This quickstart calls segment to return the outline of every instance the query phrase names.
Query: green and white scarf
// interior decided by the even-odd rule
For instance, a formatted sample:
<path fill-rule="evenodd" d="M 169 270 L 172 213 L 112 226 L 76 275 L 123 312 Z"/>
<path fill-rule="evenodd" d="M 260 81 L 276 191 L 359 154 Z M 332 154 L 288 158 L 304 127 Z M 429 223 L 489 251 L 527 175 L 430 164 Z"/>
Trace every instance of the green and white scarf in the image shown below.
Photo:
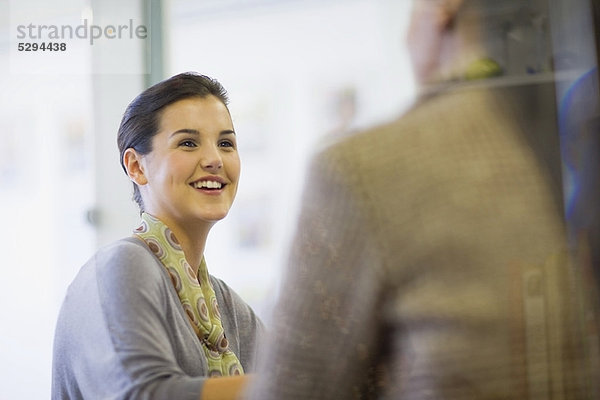
<path fill-rule="evenodd" d="M 202 345 L 208 364 L 208 376 L 220 376 L 243 375 L 243 369 L 236 355 L 229 349 L 228 342 L 223 329 L 215 293 L 209 277 L 206 264 L 203 257 L 197 272 L 186 261 L 184 253 L 177 239 L 171 230 L 160 220 L 146 213 L 142 213 L 142 220 L 140 226 L 134 230 L 134 234 L 143 240 L 163 265 L 168 273 L 180 299 L 182 305 L 192 326 Z"/>

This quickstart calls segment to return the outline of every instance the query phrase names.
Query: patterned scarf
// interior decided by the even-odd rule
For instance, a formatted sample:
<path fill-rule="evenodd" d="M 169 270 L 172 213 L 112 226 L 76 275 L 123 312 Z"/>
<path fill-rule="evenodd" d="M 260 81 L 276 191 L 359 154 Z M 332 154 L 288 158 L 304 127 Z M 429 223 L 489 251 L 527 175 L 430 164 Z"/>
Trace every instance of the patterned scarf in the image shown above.
<path fill-rule="evenodd" d="M 134 234 L 143 240 L 165 267 L 178 294 L 182 305 L 193 328 L 201 343 L 207 359 L 209 377 L 216 376 L 243 375 L 243 369 L 236 355 L 230 349 L 222 325 L 216 297 L 213 287 L 210 281 L 204 257 L 196 273 L 186 260 L 184 253 L 178 241 L 172 231 L 160 220 L 146 213 L 142 213 L 142 220 L 140 226 L 134 230 Z"/>

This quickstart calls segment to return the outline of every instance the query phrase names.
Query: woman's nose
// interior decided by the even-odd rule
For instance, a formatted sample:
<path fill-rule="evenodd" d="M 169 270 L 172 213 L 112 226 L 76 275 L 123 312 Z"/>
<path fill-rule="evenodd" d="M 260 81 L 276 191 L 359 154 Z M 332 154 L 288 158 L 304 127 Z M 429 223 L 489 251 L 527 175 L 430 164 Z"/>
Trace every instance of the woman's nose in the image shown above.
<path fill-rule="evenodd" d="M 204 170 L 213 171 L 217 171 L 223 167 L 223 163 L 219 149 L 215 146 L 207 146 L 203 149 L 201 161 L 200 159 L 201 166 Z"/>

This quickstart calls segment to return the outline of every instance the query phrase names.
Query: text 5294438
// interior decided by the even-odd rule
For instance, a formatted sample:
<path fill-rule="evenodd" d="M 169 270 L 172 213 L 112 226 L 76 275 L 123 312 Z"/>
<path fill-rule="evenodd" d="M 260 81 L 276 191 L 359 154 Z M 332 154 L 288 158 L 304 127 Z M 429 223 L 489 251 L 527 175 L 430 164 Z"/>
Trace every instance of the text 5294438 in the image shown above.
<path fill-rule="evenodd" d="M 17 50 L 21 52 L 22 51 L 26 52 L 49 51 L 67 51 L 67 44 L 64 42 L 44 42 L 40 43 L 34 42 L 19 42 L 17 46 Z"/>

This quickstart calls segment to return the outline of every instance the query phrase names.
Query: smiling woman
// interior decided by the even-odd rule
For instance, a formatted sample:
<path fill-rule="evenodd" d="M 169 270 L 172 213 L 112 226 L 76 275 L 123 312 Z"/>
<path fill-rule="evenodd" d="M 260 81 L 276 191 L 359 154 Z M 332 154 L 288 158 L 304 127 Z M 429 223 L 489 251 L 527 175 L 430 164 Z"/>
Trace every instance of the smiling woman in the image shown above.
<path fill-rule="evenodd" d="M 123 165 L 138 191 L 142 210 L 156 216 L 169 226 L 180 239 L 188 260 L 194 264 L 198 264 L 204 251 L 204 242 L 211 226 L 226 216 L 235 198 L 240 171 L 240 163 L 232 121 L 226 106 L 220 99 L 211 95 L 180 100 L 166 107 L 161 114 L 158 132 L 152 139 L 152 151 L 146 154 L 136 151 L 134 147 L 126 148 L 123 154 Z"/>
<path fill-rule="evenodd" d="M 234 398 L 245 383 L 244 373 L 251 371 L 263 325 L 248 305 L 222 281 L 209 275 L 203 254 L 208 234 L 212 226 L 227 215 L 237 192 L 240 165 L 235 132 L 227 105 L 228 101 L 224 88 L 213 79 L 192 73 L 176 75 L 144 91 L 128 106 L 120 126 L 118 138 L 122 167 L 133 183 L 135 200 L 140 207 L 141 221 L 131 238 L 122 239 L 100 250 L 81 270 L 70 287 L 59 317 L 55 336 L 52 396 L 57 399 L 109 398 L 128 399 L 146 398 L 209 399 Z M 226 379 L 207 378 L 233 376 Z"/>

